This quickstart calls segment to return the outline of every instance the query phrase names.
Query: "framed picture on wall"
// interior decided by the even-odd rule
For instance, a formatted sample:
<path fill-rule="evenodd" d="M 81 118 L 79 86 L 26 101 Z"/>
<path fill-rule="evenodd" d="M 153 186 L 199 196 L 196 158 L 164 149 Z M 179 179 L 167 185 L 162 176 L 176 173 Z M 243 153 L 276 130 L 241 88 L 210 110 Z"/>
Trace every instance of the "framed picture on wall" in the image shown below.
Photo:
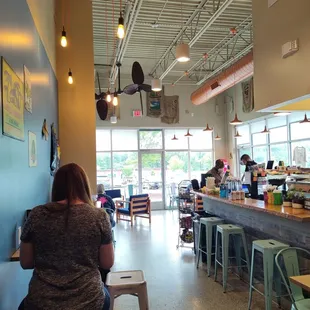
<path fill-rule="evenodd" d="M 24 141 L 24 87 L 23 82 L 14 71 L 2 56 L 1 61 L 1 88 L 2 110 L 2 130 L 3 134 L 12 138 Z"/>
<path fill-rule="evenodd" d="M 37 147 L 36 134 L 30 131 L 28 133 L 28 143 L 29 161 L 29 167 L 36 167 L 37 165 Z"/>

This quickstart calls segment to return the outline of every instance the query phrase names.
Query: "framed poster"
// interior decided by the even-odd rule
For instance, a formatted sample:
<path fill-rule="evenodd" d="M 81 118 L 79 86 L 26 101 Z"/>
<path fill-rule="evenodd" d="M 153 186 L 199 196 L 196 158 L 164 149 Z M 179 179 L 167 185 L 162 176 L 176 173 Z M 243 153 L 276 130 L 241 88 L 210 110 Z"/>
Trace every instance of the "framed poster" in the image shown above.
<path fill-rule="evenodd" d="M 32 113 L 32 98 L 31 81 L 31 76 L 29 71 L 25 65 L 24 66 L 24 88 L 25 104 L 25 108 L 28 112 Z"/>
<path fill-rule="evenodd" d="M 24 141 L 24 86 L 22 81 L 5 60 L 2 56 L 1 61 L 1 65 L 2 69 L 1 74 L 1 82 L 2 116 L 3 120 L 2 125 L 2 131 L 4 135 L 20 140 Z"/>
<path fill-rule="evenodd" d="M 28 133 L 28 142 L 29 160 L 29 167 L 36 167 L 37 165 L 37 147 L 36 134 L 30 131 Z"/>

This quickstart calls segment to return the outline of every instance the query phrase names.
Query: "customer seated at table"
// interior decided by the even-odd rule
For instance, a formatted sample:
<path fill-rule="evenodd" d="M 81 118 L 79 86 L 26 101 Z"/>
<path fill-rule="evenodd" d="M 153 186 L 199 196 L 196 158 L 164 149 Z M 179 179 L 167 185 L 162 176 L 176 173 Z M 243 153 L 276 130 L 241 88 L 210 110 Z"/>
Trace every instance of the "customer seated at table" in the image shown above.
<path fill-rule="evenodd" d="M 223 170 L 224 166 L 224 162 L 220 159 L 218 159 L 217 161 L 216 159 L 215 165 L 212 169 L 207 172 L 207 175 L 213 175 L 211 176 L 215 178 L 215 185 L 218 186 L 220 185 L 222 178 Z"/>
<path fill-rule="evenodd" d="M 34 208 L 30 214 L 23 228 L 21 237 L 20 258 L 20 263 L 23 269 L 34 269 L 29 286 L 28 294 L 18 309 L 83 309 L 102 310 L 109 309 L 109 294 L 102 281 L 98 266 L 109 270 L 114 264 L 114 251 L 112 240 L 111 227 L 107 213 L 100 209 L 94 207 L 91 198 L 91 193 L 87 176 L 83 169 L 78 165 L 71 163 L 60 168 L 55 174 L 52 191 L 52 202 Z"/>
<path fill-rule="evenodd" d="M 106 195 L 103 184 L 99 184 L 97 187 L 97 200 L 100 201 L 101 201 L 101 207 L 104 208 L 109 215 L 110 217 L 110 222 L 112 227 L 114 227 L 116 223 L 115 224 L 114 216 L 115 208 L 115 204 L 112 198 L 108 195 Z"/>

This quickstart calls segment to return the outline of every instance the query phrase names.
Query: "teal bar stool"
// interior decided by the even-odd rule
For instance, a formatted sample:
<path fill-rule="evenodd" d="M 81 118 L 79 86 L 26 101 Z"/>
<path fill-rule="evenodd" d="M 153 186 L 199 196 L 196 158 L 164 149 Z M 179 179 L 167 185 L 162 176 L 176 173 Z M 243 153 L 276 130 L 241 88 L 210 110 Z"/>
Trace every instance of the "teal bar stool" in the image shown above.
<path fill-rule="evenodd" d="M 274 282 L 277 296 L 278 305 L 281 306 L 281 302 L 280 298 L 281 292 L 281 278 L 279 272 L 274 272 L 275 258 L 279 251 L 289 247 L 289 245 L 280 242 L 272 239 L 265 240 L 257 240 L 253 241 L 252 248 L 252 252 L 251 265 L 249 295 L 248 310 L 252 309 L 251 308 L 252 297 L 253 289 L 259 293 L 265 296 L 265 310 L 272 310 L 272 288 Z M 253 283 L 255 260 L 255 252 L 258 252 L 262 253 L 263 257 L 264 287 L 264 293 L 260 292 L 257 288 L 255 288 Z"/>
<path fill-rule="evenodd" d="M 221 219 L 217 217 L 209 217 L 207 218 L 201 218 L 200 220 L 199 233 L 198 246 L 197 265 L 197 269 L 199 266 L 199 262 L 201 254 L 202 253 L 206 254 L 207 256 L 207 273 L 209 277 L 210 275 L 211 266 L 212 260 L 212 255 L 216 254 L 212 251 L 212 242 L 216 226 L 219 224 L 221 224 L 225 222 Z M 205 225 L 206 233 L 206 250 L 203 250 L 201 246 L 201 239 L 202 225 Z"/>
<path fill-rule="evenodd" d="M 247 267 L 248 271 L 250 271 L 249 259 L 246 242 L 245 234 L 243 228 L 239 226 L 230 224 L 226 224 L 222 225 L 217 225 L 216 234 L 216 239 L 215 262 L 215 282 L 217 279 L 217 265 L 222 266 L 223 274 L 223 290 L 225 294 L 227 286 L 228 269 L 234 267 L 238 267 L 239 275 L 241 278 L 242 274 L 242 267 Z M 228 266 L 229 262 L 229 256 L 228 258 L 230 244 L 229 246 L 230 235 L 234 237 L 234 244 L 236 256 L 236 260 L 237 264 L 236 266 Z M 222 244 L 222 261 L 220 262 L 218 258 L 219 256 L 219 235 L 221 236 Z M 243 247 L 245 256 L 245 260 L 241 258 L 241 244 Z M 242 264 L 242 261 L 245 261 L 245 264 Z"/>

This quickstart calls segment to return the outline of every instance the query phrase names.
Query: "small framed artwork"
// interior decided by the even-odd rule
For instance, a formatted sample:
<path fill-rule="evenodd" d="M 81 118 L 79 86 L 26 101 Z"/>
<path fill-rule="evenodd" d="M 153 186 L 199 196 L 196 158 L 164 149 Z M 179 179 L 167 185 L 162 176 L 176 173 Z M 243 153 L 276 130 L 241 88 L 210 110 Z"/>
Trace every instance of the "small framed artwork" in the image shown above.
<path fill-rule="evenodd" d="M 37 165 L 37 147 L 36 134 L 30 131 L 28 133 L 28 142 L 29 160 L 29 167 L 36 167 Z"/>
<path fill-rule="evenodd" d="M 25 104 L 25 108 L 28 112 L 32 113 L 32 97 L 31 82 L 31 78 L 30 73 L 26 66 L 24 64 L 24 90 Z"/>

